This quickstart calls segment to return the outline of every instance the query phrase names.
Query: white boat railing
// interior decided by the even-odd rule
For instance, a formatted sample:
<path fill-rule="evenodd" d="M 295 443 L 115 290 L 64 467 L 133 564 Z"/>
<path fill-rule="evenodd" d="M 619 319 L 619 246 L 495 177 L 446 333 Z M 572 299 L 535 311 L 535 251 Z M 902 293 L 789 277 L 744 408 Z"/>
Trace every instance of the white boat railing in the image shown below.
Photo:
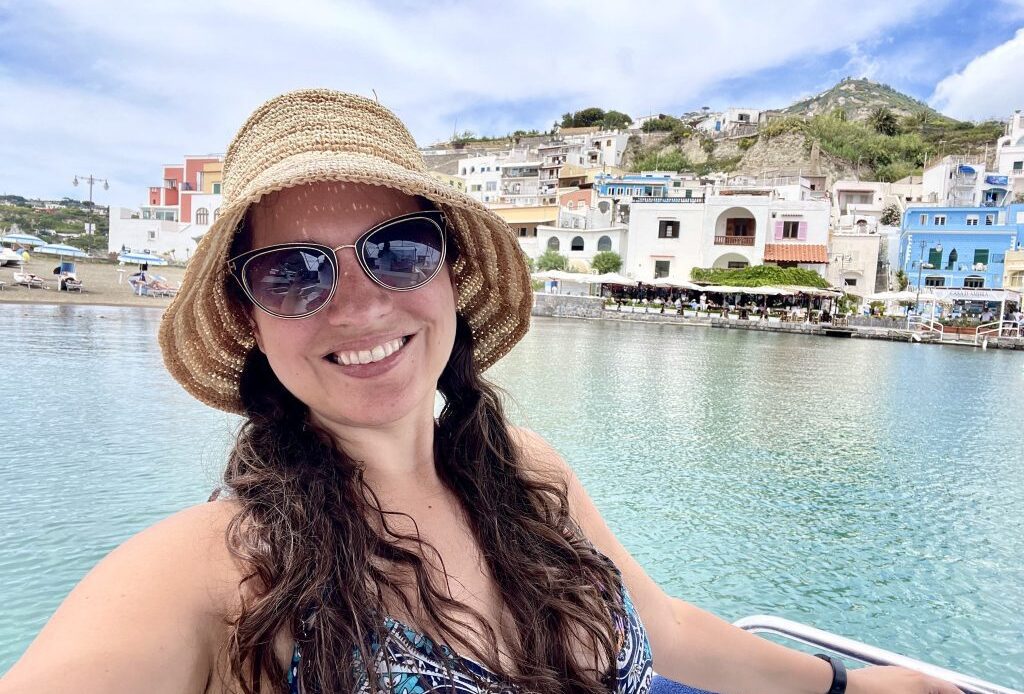
<path fill-rule="evenodd" d="M 907 330 L 913 334 L 930 334 L 935 336 L 941 341 L 944 336 L 944 324 L 925 316 L 910 316 L 907 322 Z"/>
<path fill-rule="evenodd" d="M 735 625 L 747 631 L 774 635 L 801 643 L 815 649 L 827 650 L 843 658 L 870 665 L 892 665 L 908 668 L 950 682 L 967 694 L 1020 694 L 1024 693 L 905 656 L 787 619 L 766 615 L 755 615 L 738 620 Z"/>

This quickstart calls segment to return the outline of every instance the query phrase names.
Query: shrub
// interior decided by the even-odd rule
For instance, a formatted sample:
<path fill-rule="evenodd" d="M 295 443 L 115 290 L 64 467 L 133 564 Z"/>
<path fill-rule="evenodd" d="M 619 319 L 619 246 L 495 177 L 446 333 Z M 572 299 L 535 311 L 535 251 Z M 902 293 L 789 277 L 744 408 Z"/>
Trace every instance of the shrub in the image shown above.
<path fill-rule="evenodd" d="M 549 249 L 544 252 L 536 261 L 536 266 L 540 271 L 555 270 L 566 270 L 568 266 L 569 261 L 567 256 L 559 254 L 557 251 Z"/>
<path fill-rule="evenodd" d="M 600 274 L 617 272 L 621 269 L 623 261 L 620 255 L 612 251 L 603 251 L 596 254 L 591 262 L 591 267 Z"/>

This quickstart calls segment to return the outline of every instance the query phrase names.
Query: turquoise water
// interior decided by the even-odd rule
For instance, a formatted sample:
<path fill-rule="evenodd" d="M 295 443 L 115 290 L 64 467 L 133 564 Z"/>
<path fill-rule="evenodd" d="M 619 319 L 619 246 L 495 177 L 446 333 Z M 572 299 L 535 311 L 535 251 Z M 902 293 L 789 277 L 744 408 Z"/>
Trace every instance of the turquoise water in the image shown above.
<path fill-rule="evenodd" d="M 569 459 L 617 535 L 666 590 L 732 620 L 757 612 L 781 615 L 1011 686 L 1024 689 L 1024 455 L 1020 433 L 1024 354 L 856 340 L 837 340 L 671 326 L 538 319 L 524 342 L 491 372 L 508 391 L 515 419 L 545 435 Z M 112 547 L 145 526 L 178 509 L 204 500 L 216 481 L 235 420 L 193 402 L 163 371 L 155 341 L 158 310 L 0 304 L 0 352 L 6 379 L 0 391 L 2 432 L 0 480 L 0 673 L 10 666 L 76 581 Z"/>

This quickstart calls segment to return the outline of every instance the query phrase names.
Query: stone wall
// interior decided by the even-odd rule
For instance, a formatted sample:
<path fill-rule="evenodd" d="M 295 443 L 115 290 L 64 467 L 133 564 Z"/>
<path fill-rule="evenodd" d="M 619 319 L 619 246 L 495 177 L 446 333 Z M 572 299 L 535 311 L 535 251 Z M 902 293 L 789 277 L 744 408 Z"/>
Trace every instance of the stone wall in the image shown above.
<path fill-rule="evenodd" d="M 534 305 L 532 311 L 532 316 L 587 318 L 602 318 L 603 306 L 603 300 L 599 297 L 562 295 L 541 293 L 534 293 Z"/>

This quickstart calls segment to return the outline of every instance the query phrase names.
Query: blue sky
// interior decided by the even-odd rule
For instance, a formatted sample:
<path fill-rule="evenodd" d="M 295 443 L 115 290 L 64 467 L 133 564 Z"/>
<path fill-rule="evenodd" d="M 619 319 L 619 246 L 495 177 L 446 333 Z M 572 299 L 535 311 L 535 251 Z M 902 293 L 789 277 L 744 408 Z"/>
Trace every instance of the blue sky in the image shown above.
<path fill-rule="evenodd" d="M 0 191 L 35 197 L 81 196 L 71 177 L 90 173 L 110 180 L 111 188 L 97 196 L 98 202 L 135 207 L 144 200 L 147 186 L 160 184 L 160 167 L 189 154 L 223 152 L 238 126 L 259 103 L 290 88 L 324 86 L 369 95 L 372 90 L 405 121 L 422 146 L 460 130 L 499 135 L 515 129 L 547 128 L 564 112 L 595 105 L 639 115 L 650 112 L 678 113 L 707 106 L 781 107 L 826 89 L 844 76 L 867 77 L 889 84 L 959 119 L 1005 118 L 1024 103 L 1024 0 L 998 0 L 988 3 L 941 0 L 893 0 L 753 2 L 670 3 L 640 12 L 625 2 L 524 0 L 503 4 L 438 0 L 428 3 L 357 0 L 211 0 L 198 3 L 145 3 L 134 0 L 0 0 Z"/>

